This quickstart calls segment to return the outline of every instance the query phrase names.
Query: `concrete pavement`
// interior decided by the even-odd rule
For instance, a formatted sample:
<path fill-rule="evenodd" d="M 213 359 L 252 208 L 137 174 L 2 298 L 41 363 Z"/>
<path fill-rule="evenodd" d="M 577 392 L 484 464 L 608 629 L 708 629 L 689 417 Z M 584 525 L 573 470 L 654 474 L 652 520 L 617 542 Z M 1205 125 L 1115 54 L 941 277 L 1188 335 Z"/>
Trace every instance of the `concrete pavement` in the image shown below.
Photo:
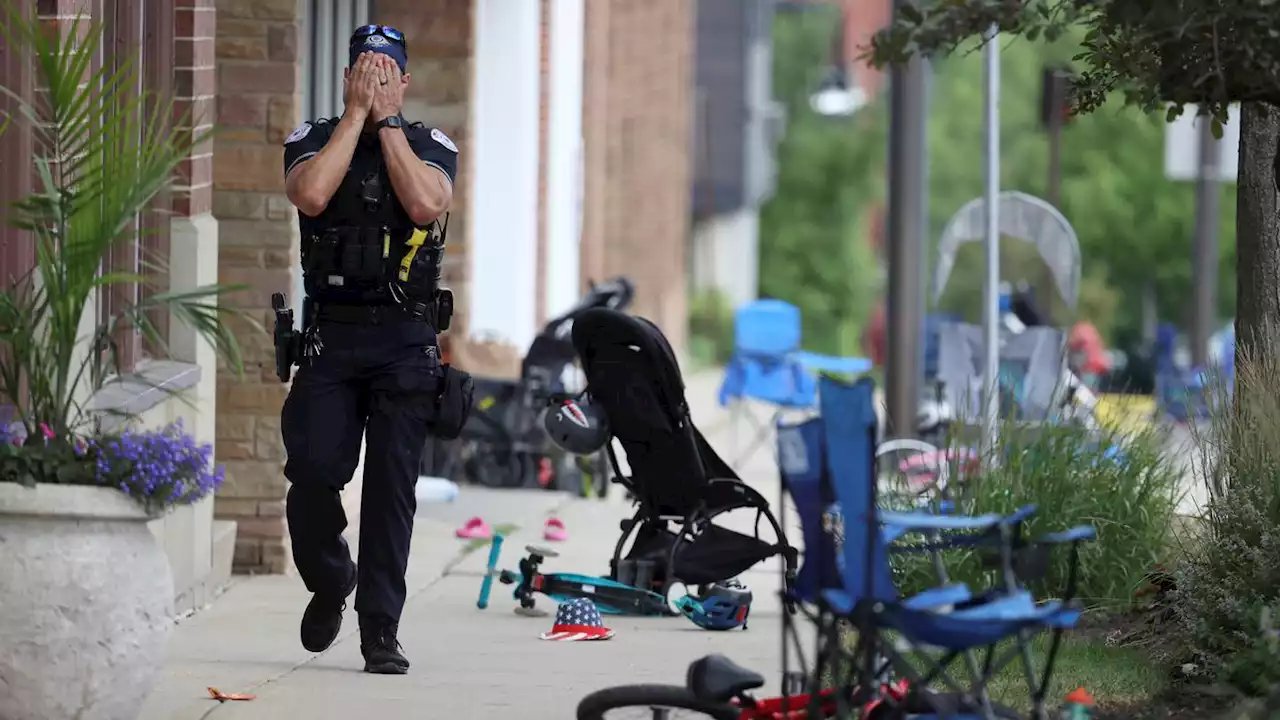
<path fill-rule="evenodd" d="M 420 507 L 409 574 L 410 596 L 402 618 L 400 638 L 413 665 L 407 677 L 372 676 L 362 673 L 355 614 L 349 610 L 340 639 L 325 654 L 308 654 L 298 643 L 298 621 L 309 597 L 298 578 L 286 576 L 240 578 L 208 608 L 178 623 L 161 681 L 145 707 L 141 720 L 247 720 L 294 716 L 317 720 L 346 720 L 353 717 L 494 717 L 512 710 L 531 720 L 571 718 L 580 697 L 605 686 L 633 683 L 682 683 L 688 663 L 710 652 L 722 652 L 766 675 L 776 689 L 780 670 L 781 612 L 776 593 L 779 581 L 777 562 L 765 563 L 741 578 L 756 594 L 749 631 L 704 632 L 681 618 L 605 618 L 617 637 L 597 644 L 542 642 L 537 635 L 551 627 L 552 619 L 515 616 L 508 586 L 496 585 L 489 609 L 480 612 L 475 605 L 488 547 L 470 547 L 452 536 L 454 528 L 473 515 L 483 515 L 492 525 L 515 524 L 503 552 L 503 565 L 512 569 L 527 543 L 545 544 L 540 536 L 544 519 L 553 512 L 568 525 L 570 540 L 555 547 L 562 555 L 547 562 L 547 570 L 603 575 L 619 532 L 618 522 L 631 511 L 616 489 L 606 501 L 585 501 L 557 493 L 465 487 L 455 503 Z M 718 373 L 690 377 L 689 399 L 696 420 L 716 447 L 728 454 L 726 415 L 714 404 Z M 770 451 L 763 447 L 742 474 L 769 498 L 777 497 L 778 483 Z M 217 703 L 206 694 L 208 685 L 229 693 L 254 693 L 253 701 Z M 735 520 L 750 523 L 755 514 L 743 512 Z M 544 598 L 540 606 L 553 610 L 555 605 Z"/>

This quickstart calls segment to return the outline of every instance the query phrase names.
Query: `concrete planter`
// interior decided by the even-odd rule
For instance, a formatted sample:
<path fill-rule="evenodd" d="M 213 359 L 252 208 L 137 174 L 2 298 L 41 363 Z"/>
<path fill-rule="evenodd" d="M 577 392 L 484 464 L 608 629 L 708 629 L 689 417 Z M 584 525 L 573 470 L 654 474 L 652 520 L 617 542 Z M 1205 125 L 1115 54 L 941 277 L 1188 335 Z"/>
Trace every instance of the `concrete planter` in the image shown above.
<path fill-rule="evenodd" d="M 44 484 L 31 488 L 0 482 L 0 689 L 0 719 L 15 720 L 135 720 L 163 664 L 172 623 L 173 588 L 169 563 L 146 524 L 152 518 L 135 502 L 114 489 Z"/>

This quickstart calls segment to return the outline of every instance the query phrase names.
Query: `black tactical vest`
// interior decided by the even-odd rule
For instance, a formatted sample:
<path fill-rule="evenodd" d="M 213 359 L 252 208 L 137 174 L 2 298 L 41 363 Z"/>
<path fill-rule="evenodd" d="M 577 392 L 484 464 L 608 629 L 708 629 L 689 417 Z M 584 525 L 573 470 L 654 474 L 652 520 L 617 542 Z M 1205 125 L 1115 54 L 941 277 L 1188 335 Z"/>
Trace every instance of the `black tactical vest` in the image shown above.
<path fill-rule="evenodd" d="M 393 191 L 376 133 L 365 133 L 359 140 L 348 171 L 324 212 L 316 219 L 301 215 L 302 261 L 307 296 L 321 304 L 381 305 L 407 301 L 429 303 L 440 286 L 445 224 L 439 219 L 424 229 L 415 228 Z"/>

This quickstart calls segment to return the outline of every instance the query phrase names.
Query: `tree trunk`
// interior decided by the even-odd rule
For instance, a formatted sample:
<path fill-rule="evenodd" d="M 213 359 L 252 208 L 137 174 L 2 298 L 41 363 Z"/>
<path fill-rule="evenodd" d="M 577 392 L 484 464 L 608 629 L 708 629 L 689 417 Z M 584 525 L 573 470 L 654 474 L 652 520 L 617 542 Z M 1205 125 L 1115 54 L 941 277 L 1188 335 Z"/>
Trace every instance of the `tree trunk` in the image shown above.
<path fill-rule="evenodd" d="M 1237 188 L 1236 235 L 1237 249 L 1237 315 L 1236 319 L 1237 363 L 1250 355 L 1248 347 L 1258 352 L 1267 352 L 1268 335 L 1280 326 L 1280 211 L 1278 207 L 1275 162 L 1280 133 L 1280 109 L 1264 103 L 1253 102 L 1242 105 Z"/>

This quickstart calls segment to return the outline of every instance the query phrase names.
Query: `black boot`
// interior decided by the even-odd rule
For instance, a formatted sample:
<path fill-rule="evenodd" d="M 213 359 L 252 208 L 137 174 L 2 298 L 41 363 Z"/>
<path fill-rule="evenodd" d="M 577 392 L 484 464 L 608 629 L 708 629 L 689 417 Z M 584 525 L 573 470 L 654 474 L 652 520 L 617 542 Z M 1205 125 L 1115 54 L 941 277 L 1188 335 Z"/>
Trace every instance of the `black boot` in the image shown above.
<path fill-rule="evenodd" d="M 342 621 L 342 616 L 346 606 L 345 600 L 355 589 L 357 582 L 357 569 L 352 565 L 351 580 L 340 594 L 315 593 L 303 614 L 300 629 L 301 644 L 308 652 L 318 653 L 328 649 L 340 632 Z"/>
<path fill-rule="evenodd" d="M 360 617 L 361 652 L 366 662 L 364 672 L 376 674 L 405 674 L 411 665 L 403 654 L 402 648 L 397 640 L 398 624 L 384 618 Z"/>

